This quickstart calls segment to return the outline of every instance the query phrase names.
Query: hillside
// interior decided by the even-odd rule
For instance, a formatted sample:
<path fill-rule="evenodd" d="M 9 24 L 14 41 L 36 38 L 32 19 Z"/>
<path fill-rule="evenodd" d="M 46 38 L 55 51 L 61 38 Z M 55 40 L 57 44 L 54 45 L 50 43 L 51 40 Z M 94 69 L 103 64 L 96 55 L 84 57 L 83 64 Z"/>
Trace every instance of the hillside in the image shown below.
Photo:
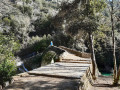
<path fill-rule="evenodd" d="M 107 0 L 70 0 L 0 0 L 0 56 L 0 62 L 1 72 L 4 72 L 4 68 L 1 67 L 5 64 L 9 66 L 9 62 L 14 61 L 10 65 L 10 67 L 15 68 L 14 70 L 11 70 L 12 76 L 17 71 L 21 67 L 25 66 L 29 71 L 35 68 L 40 67 L 43 60 L 46 60 L 45 63 L 49 64 L 52 58 L 56 60 L 59 59 L 59 54 L 58 54 L 50 49 L 49 48 L 51 41 L 54 46 L 64 46 L 78 51 L 83 52 L 91 53 L 93 62 L 98 64 L 95 64 L 102 73 L 107 73 L 112 74 L 114 68 L 118 69 L 119 66 L 120 54 L 120 2 L 116 0 L 112 2 Z M 16 62 L 20 62 L 20 65 L 16 66 Z M 9 73 L 9 70 L 6 71 Z M 0 81 L 4 79 L 0 79 Z"/>

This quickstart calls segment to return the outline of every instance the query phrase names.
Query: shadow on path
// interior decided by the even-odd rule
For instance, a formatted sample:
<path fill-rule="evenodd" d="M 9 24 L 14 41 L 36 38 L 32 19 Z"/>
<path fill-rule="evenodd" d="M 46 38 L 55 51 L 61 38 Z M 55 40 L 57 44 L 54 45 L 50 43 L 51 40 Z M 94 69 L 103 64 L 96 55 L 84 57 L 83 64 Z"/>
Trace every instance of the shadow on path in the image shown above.
<path fill-rule="evenodd" d="M 119 87 L 120 85 L 120 84 L 116 85 L 108 84 L 95 84 L 92 86 L 97 87 Z"/>

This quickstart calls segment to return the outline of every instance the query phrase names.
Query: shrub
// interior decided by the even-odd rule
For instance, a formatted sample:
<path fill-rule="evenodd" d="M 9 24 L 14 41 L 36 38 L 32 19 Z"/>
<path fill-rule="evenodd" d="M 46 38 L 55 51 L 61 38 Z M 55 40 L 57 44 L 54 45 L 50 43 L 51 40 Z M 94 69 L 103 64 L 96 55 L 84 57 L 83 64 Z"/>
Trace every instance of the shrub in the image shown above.
<path fill-rule="evenodd" d="M 26 46 L 23 47 L 20 52 L 19 52 L 16 54 L 22 58 L 26 57 L 27 55 L 33 53 L 33 52 L 37 52 L 41 53 L 42 52 L 50 45 L 51 37 L 49 34 L 46 38 L 46 35 L 42 36 L 44 37 L 35 36 L 37 37 L 32 37 L 31 40 L 28 41 Z"/>
<path fill-rule="evenodd" d="M 12 33 L 12 36 L 8 35 L 4 35 L 0 34 L 0 56 L 3 55 L 7 55 L 8 57 L 14 53 L 16 52 L 14 51 L 17 51 L 20 47 L 19 41 L 16 39 L 15 38 Z M 9 54 L 10 54 L 10 55 L 9 56 Z"/>
<path fill-rule="evenodd" d="M 50 40 L 48 39 L 42 39 L 41 41 L 37 42 L 33 45 L 34 51 L 38 51 L 41 52 L 45 50 L 50 44 Z"/>
<path fill-rule="evenodd" d="M 25 14 L 29 15 L 30 18 L 32 14 L 32 8 L 28 6 L 18 6 L 18 7 L 23 14 Z"/>
<path fill-rule="evenodd" d="M 8 17 L 4 17 L 6 18 L 3 18 L 3 20 L 5 24 L 6 25 L 10 25 L 11 21 Z"/>
<path fill-rule="evenodd" d="M 36 53 L 38 54 L 34 56 L 29 58 L 26 58 L 24 63 L 25 67 L 29 70 L 32 70 L 41 66 L 41 53 Z"/>
<path fill-rule="evenodd" d="M 11 25 L 12 29 L 18 28 L 20 26 L 19 22 L 18 22 L 15 20 L 11 20 Z"/>
<path fill-rule="evenodd" d="M 9 60 L 8 58 L 3 61 L 2 62 L 0 65 L 0 84 L 3 84 L 3 82 L 8 81 L 10 80 L 12 76 L 16 74 L 16 65 L 14 60 Z"/>
<path fill-rule="evenodd" d="M 54 45 L 57 46 L 65 46 L 71 48 L 74 42 L 74 40 L 71 36 L 63 34 L 64 33 L 59 33 L 61 34 L 56 34 L 53 38 Z"/>
<path fill-rule="evenodd" d="M 12 36 L 8 35 L 6 35 L 0 34 L 0 84 L 1 84 L 6 81 L 11 79 L 11 76 L 15 75 L 16 70 L 16 66 L 13 53 L 17 52 L 15 51 L 18 50 L 20 46 L 18 42 L 17 41 L 16 39 L 15 41 L 13 34 Z"/>
<path fill-rule="evenodd" d="M 53 57 L 54 58 L 56 54 L 54 51 L 49 51 L 45 53 L 42 57 L 42 61 L 41 65 L 43 66 L 44 65 L 50 64 Z"/>
<path fill-rule="evenodd" d="M 24 7 L 24 12 L 29 15 L 30 18 L 32 14 L 32 8 L 27 6 Z"/>
<path fill-rule="evenodd" d="M 41 35 L 48 35 L 48 34 L 52 35 L 55 30 L 56 32 L 56 27 L 55 29 L 52 23 L 52 17 L 50 16 L 48 16 L 47 19 L 43 18 L 40 18 L 35 21 L 33 25 L 35 26 L 35 29 L 38 35 L 40 34 Z M 43 16 L 42 15 L 42 17 L 43 17 Z"/>

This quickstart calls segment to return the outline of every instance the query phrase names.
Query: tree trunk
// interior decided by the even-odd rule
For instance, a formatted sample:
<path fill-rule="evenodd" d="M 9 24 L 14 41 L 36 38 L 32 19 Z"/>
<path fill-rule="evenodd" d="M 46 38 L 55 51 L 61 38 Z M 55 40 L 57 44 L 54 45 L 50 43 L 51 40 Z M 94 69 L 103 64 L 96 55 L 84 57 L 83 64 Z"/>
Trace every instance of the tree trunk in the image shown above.
<path fill-rule="evenodd" d="M 113 46 L 113 56 L 114 68 L 114 77 L 113 75 L 114 79 L 114 82 L 112 83 L 116 84 L 117 71 L 116 56 L 115 53 L 115 38 L 114 31 L 113 20 L 112 23 L 112 34 Z"/>
<path fill-rule="evenodd" d="M 115 36 L 114 27 L 113 14 L 114 9 L 112 8 L 114 7 L 113 4 L 113 0 L 110 2 L 112 3 L 111 8 L 111 17 L 112 31 L 112 35 L 113 49 L 113 55 L 114 69 L 114 73 L 113 77 L 114 79 L 113 84 L 117 84 L 118 83 L 116 79 L 117 79 L 117 66 L 116 61 L 115 48 Z"/>
<path fill-rule="evenodd" d="M 115 83 L 116 84 L 118 84 L 120 75 L 120 64 L 119 67 L 116 80 Z"/>
<path fill-rule="evenodd" d="M 91 56 L 92 62 L 92 73 L 93 79 L 96 79 L 96 63 L 94 50 L 93 39 L 93 35 L 90 33 L 89 33 L 90 45 Z"/>

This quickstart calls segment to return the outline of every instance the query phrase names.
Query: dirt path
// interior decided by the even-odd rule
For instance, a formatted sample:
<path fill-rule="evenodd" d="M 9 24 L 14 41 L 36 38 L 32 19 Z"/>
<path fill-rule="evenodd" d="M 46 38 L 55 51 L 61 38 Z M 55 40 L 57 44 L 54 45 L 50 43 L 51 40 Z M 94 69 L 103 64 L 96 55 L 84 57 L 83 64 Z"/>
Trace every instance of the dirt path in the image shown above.
<path fill-rule="evenodd" d="M 78 83 L 78 79 L 71 79 L 59 78 L 55 78 L 51 77 L 41 76 L 28 75 L 26 76 L 18 77 L 14 77 L 15 82 L 9 86 L 4 89 L 5 90 L 78 90 L 78 85 L 79 87 Z"/>
<path fill-rule="evenodd" d="M 15 82 L 8 87 L 7 87 L 3 90 L 79 90 L 79 79 L 70 79 L 60 78 L 56 78 L 43 76 L 39 76 L 29 75 L 29 74 L 21 77 L 18 77 L 20 76 L 14 77 Z M 116 87 L 117 86 L 112 86 L 112 77 L 106 77 L 100 76 L 95 82 L 93 86 L 90 88 L 88 89 L 91 90 L 120 90 L 120 85 Z"/>
<path fill-rule="evenodd" d="M 113 80 L 112 76 L 107 77 L 109 76 L 100 76 L 95 82 L 95 83 L 91 89 L 89 90 L 120 90 L 120 85 L 116 86 L 113 86 L 112 84 Z M 119 81 L 119 83 L 120 83 L 120 82 Z"/>

